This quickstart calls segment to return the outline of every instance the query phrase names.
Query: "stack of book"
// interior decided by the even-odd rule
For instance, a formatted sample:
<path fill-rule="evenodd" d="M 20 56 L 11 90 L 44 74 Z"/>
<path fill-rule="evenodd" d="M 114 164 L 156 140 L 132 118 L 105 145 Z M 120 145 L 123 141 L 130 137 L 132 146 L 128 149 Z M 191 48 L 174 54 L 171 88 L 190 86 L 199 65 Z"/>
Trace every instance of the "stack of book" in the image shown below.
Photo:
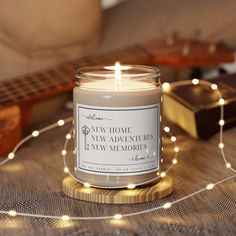
<path fill-rule="evenodd" d="M 193 85 L 187 85 L 177 86 L 172 85 L 170 91 L 164 94 L 164 112 L 167 118 L 172 122 L 177 124 L 188 133 L 192 136 L 196 138 L 208 138 L 219 131 L 220 110 L 219 99 L 217 91 L 213 90 L 208 86 L 200 84 L 196 86 L 192 84 Z M 225 123 L 224 128 L 228 128 L 232 127 L 236 125 L 236 74 L 232 74 L 230 75 L 226 75 L 210 80 L 211 83 L 217 84 L 218 87 L 225 101 L 224 110 L 224 119 Z"/>

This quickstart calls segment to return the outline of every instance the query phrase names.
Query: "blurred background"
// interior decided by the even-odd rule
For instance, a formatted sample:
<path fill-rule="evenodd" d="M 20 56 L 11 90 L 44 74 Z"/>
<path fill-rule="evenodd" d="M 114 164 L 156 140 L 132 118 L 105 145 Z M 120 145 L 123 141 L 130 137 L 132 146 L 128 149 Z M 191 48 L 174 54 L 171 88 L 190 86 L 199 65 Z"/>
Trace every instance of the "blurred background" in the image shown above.
<path fill-rule="evenodd" d="M 231 0 L 227 0 L 223 2 L 219 0 L 200 1 L 184 0 L 175 1 L 169 0 L 106 0 L 101 1 L 97 0 L 62 0 L 58 1 L 54 0 L 36 0 L 32 1 L 28 0 L 0 0 L 0 80 L 10 79 L 16 76 L 21 75 L 48 68 L 61 63 L 82 57 L 86 55 L 101 53 L 108 50 L 118 49 L 134 45 L 134 44 L 147 42 L 153 39 L 167 39 L 171 35 L 175 34 L 182 38 L 201 38 L 202 40 L 219 41 L 223 41 L 232 47 L 236 47 L 236 31 L 234 30 L 236 23 L 235 9 L 236 5 L 235 1 Z M 162 80 L 174 80 L 173 74 L 167 74 Z"/>

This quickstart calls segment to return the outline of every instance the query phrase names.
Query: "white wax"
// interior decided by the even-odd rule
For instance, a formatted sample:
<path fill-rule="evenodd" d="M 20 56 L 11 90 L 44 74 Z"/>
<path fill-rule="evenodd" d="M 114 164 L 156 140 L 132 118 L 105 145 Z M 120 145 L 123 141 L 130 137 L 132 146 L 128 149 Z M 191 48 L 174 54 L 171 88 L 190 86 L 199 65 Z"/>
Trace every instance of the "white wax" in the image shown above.
<path fill-rule="evenodd" d="M 101 90 L 104 92 L 121 92 L 140 91 L 147 90 L 156 89 L 156 85 L 143 81 L 134 80 L 130 79 L 122 79 L 118 80 L 114 79 L 105 79 L 107 80 L 95 81 L 90 81 L 86 83 L 83 85 L 83 89 L 92 90 L 97 90 L 95 91 Z"/>

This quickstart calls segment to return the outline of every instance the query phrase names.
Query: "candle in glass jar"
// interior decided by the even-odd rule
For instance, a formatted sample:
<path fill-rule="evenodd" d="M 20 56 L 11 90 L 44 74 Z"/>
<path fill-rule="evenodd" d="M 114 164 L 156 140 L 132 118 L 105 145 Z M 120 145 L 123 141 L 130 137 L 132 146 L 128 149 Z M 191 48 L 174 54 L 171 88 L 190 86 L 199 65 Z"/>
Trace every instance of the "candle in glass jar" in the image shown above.
<path fill-rule="evenodd" d="M 118 188 L 130 185 L 139 185 L 156 177 L 156 173 L 160 170 L 161 138 L 161 105 L 162 93 L 159 78 L 159 71 L 155 68 L 143 66 L 121 66 L 117 63 L 115 66 L 103 67 L 91 67 L 79 69 L 77 76 L 77 85 L 74 89 L 73 97 L 74 101 L 75 137 L 75 165 L 76 169 L 75 174 L 79 181 L 86 182 L 93 186 L 104 188 Z"/>

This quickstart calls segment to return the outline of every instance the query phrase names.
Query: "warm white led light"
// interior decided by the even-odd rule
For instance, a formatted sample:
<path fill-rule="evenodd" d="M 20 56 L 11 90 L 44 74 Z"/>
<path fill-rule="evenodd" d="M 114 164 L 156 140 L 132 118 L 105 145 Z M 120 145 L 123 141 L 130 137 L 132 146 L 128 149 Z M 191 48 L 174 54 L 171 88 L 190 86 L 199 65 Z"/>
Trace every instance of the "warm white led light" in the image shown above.
<path fill-rule="evenodd" d="M 86 181 L 83 185 L 85 186 L 83 187 L 89 188 L 91 185 L 87 182 Z"/>
<path fill-rule="evenodd" d="M 162 178 L 166 176 L 166 173 L 165 172 L 161 172 L 160 176 L 162 177 Z"/>
<path fill-rule="evenodd" d="M 177 159 L 173 159 L 172 162 L 173 164 L 177 164 Z"/>
<path fill-rule="evenodd" d="M 36 130 L 32 132 L 32 136 L 35 137 L 37 137 L 39 135 L 39 131 Z"/>
<path fill-rule="evenodd" d="M 174 150 L 175 152 L 179 152 L 179 147 L 175 147 Z"/>
<path fill-rule="evenodd" d="M 68 167 L 64 167 L 64 172 L 67 173 L 69 172 L 69 168 Z"/>
<path fill-rule="evenodd" d="M 170 132 L 170 128 L 166 126 L 165 128 L 164 126 L 164 130 L 166 133 Z"/>
<path fill-rule="evenodd" d="M 67 215 L 64 215 L 60 218 L 64 221 L 67 221 L 71 218 Z"/>
<path fill-rule="evenodd" d="M 13 159 L 15 155 L 13 152 L 12 152 L 8 154 L 8 159 Z"/>
<path fill-rule="evenodd" d="M 220 98 L 219 100 L 219 104 L 222 105 L 224 105 L 225 102 L 223 98 Z"/>
<path fill-rule="evenodd" d="M 127 187 L 129 189 L 133 189 L 137 186 L 134 184 L 128 184 Z"/>
<path fill-rule="evenodd" d="M 226 163 L 226 167 L 229 168 L 231 168 L 231 164 L 230 163 Z"/>
<path fill-rule="evenodd" d="M 67 152 L 65 149 L 61 151 L 61 153 L 64 157 L 67 153 Z"/>
<path fill-rule="evenodd" d="M 219 122 L 219 125 L 222 126 L 225 124 L 225 121 L 221 119 Z"/>
<path fill-rule="evenodd" d="M 38 131 L 37 130 L 33 132 L 25 138 L 20 141 L 15 147 L 12 152 L 8 154 L 8 159 L 13 159 L 20 146 L 30 139 L 37 136 L 42 132 L 50 130 L 54 128 L 57 123 L 43 128 Z M 51 219 L 58 218 L 58 217 L 54 215 L 50 216 L 46 215 L 34 214 L 21 212 L 17 212 L 13 210 L 8 211 L 4 211 L 3 214 L 7 214 L 10 216 L 14 216 L 19 215 L 17 216 L 41 217 L 45 216 Z M 226 181 L 233 178 L 235 176 L 225 178 L 218 182 L 214 184 L 210 183 L 205 187 L 200 190 L 208 189 L 208 190 L 212 189 L 217 185 Z M 81 219 L 87 220 L 86 217 L 71 217 L 64 215 L 59 218 L 65 221 L 73 219 Z M 182 201 L 187 198 L 197 195 L 201 191 L 197 191 L 182 198 L 178 198 L 178 202 Z M 223 130 L 221 126 L 220 133 L 220 139 L 219 148 L 224 148 L 224 145 L 221 141 L 223 140 Z M 171 167 L 166 170 L 166 172 L 156 173 L 157 175 L 156 179 L 158 179 L 160 174 L 161 177 L 165 177 L 168 171 Z M 166 209 L 171 207 L 175 202 L 162 204 L 162 208 Z M 225 165 L 227 168 L 231 168 L 231 165 L 224 156 L 221 150 L 222 158 L 226 161 Z M 110 217 L 118 220 L 124 217 L 120 213 Z M 223 118 L 222 106 L 221 108 L 221 114 L 222 120 L 219 121 L 219 125 L 225 125 Z M 65 120 L 66 121 L 60 120 L 62 121 L 58 121 L 58 125 L 61 126 L 71 121 Z M 67 142 L 65 142 L 65 149 L 61 151 L 64 156 L 66 153 Z M 127 185 L 127 189 L 131 189 L 136 186 L 133 184 Z M 223 98 L 219 99 L 219 104 L 223 105 L 225 102 Z M 67 139 L 71 139 L 74 135 L 74 129 L 72 135 L 68 135 L 69 133 L 66 136 Z M 212 90 L 217 89 L 217 85 L 213 84 L 211 86 Z M 167 134 L 170 130 L 169 126 L 164 128 L 164 129 Z M 69 170 L 65 162 L 64 170 L 65 172 L 69 171 Z M 94 219 L 103 219 L 103 217 L 98 216 L 94 216 Z M 0 165 L 2 165 L 10 160 L 3 160 Z M 90 183 L 85 183 L 84 186 L 86 187 L 90 187 Z M 177 163 L 177 159 L 173 159 L 172 162 L 173 164 Z M 179 147 L 175 147 L 175 152 L 179 151 Z M 152 211 L 154 208 L 150 208 L 147 212 Z M 139 212 L 135 212 L 134 215 L 139 214 Z M 188 81 L 187 84 L 191 84 L 191 81 Z M 129 215 L 133 215 L 132 211 Z M 171 139 L 173 142 L 173 135 Z M 74 168 L 76 171 L 77 169 L 75 166 Z M 77 153 L 74 150 L 73 153 Z M 233 167 L 231 171 L 234 171 Z M 141 182 L 137 184 L 142 184 Z M 174 155 L 177 156 L 177 154 Z M 155 151 L 154 154 L 155 156 Z"/>
<path fill-rule="evenodd" d="M 166 82 L 162 84 L 162 88 L 164 92 L 169 92 L 170 90 L 170 84 Z"/>
<path fill-rule="evenodd" d="M 11 216 L 16 216 L 17 214 L 17 212 L 13 210 L 11 210 L 7 213 Z"/>
<path fill-rule="evenodd" d="M 196 78 L 192 80 L 192 83 L 195 85 L 199 84 L 199 79 L 196 79 Z"/>
<path fill-rule="evenodd" d="M 224 144 L 223 143 L 219 143 L 219 148 L 222 149 L 224 148 Z"/>
<path fill-rule="evenodd" d="M 116 214 L 112 217 L 117 220 L 118 220 L 122 219 L 122 215 L 120 214 Z"/>
<path fill-rule="evenodd" d="M 58 120 L 58 122 L 57 122 L 59 126 L 63 126 L 65 124 L 64 120 Z"/>
<path fill-rule="evenodd" d="M 172 204 L 169 202 L 168 202 L 164 204 L 163 207 L 165 209 L 166 209 L 170 208 Z"/>
<path fill-rule="evenodd" d="M 210 190 L 214 188 L 214 184 L 211 183 L 207 185 L 206 188 L 206 189 Z"/>
<path fill-rule="evenodd" d="M 215 84 L 212 84 L 211 86 L 212 90 L 217 90 L 218 88 L 219 87 Z"/>
<path fill-rule="evenodd" d="M 176 141 L 176 137 L 174 136 L 172 136 L 171 139 L 172 142 L 175 142 Z"/>

